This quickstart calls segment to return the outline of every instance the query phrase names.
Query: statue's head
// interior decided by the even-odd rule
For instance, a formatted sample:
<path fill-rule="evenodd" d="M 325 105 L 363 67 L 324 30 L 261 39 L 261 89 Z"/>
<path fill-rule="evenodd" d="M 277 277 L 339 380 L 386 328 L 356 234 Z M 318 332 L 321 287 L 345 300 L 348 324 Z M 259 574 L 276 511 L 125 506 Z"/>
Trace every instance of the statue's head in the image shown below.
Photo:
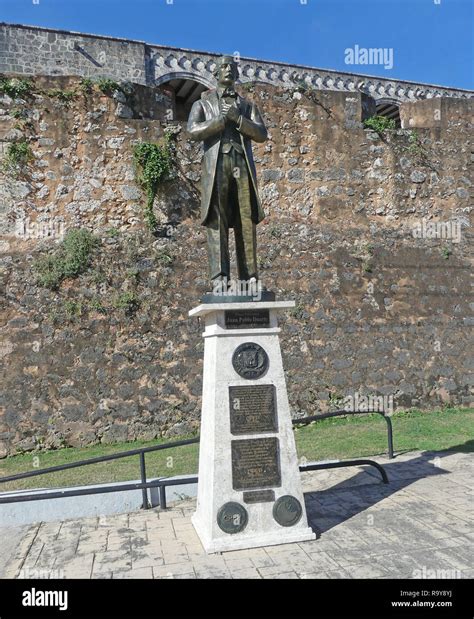
<path fill-rule="evenodd" d="M 233 56 L 228 55 L 224 55 L 218 59 L 215 74 L 216 77 L 220 86 L 228 87 L 233 86 L 237 78 L 239 73 L 238 69 L 238 65 Z"/>

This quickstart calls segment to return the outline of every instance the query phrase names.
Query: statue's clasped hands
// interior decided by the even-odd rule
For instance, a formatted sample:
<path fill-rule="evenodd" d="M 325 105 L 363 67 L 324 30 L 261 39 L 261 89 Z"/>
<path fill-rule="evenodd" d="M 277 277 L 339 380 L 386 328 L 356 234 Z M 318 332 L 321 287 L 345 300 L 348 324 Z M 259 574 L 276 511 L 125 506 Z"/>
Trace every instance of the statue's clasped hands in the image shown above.
<path fill-rule="evenodd" d="M 231 104 L 223 101 L 221 111 L 222 115 L 225 120 L 230 120 L 234 122 L 238 122 L 240 115 L 240 113 L 235 103 Z"/>

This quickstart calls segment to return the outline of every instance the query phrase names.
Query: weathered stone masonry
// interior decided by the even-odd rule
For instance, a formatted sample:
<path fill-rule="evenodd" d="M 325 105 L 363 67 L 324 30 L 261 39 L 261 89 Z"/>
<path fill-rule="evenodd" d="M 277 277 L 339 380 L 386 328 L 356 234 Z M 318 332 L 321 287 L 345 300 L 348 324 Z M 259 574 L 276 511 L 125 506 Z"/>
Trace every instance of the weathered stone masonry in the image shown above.
<path fill-rule="evenodd" d="M 167 120 L 171 103 L 165 86 L 127 85 L 127 94 L 78 96 L 68 104 L 41 93 L 23 101 L 0 98 L 0 154 L 24 133 L 35 155 L 23 178 L 3 176 L 0 181 L 2 320 L 0 326 L 1 385 L 0 416 L 0 455 L 37 448 L 182 434 L 198 428 L 202 361 L 201 327 L 186 314 L 207 287 L 205 231 L 198 225 L 201 148 L 187 140 L 183 123 Z M 306 93 L 262 84 L 245 92 L 262 108 L 271 139 L 255 148 L 260 187 L 267 218 L 259 227 L 260 267 L 263 282 L 281 298 L 295 298 L 298 307 L 282 323 L 284 360 L 294 415 L 328 409 L 335 397 L 358 393 L 393 396 L 396 408 L 434 408 L 444 404 L 469 405 L 472 401 L 472 347 L 468 345 L 472 324 L 471 146 L 472 100 L 449 97 L 401 104 L 403 129 L 381 136 L 362 127 L 362 119 L 373 113 L 374 101 L 365 94 L 329 91 Z M 77 279 L 65 281 L 56 293 L 37 286 L 32 266 L 37 257 L 55 248 L 55 241 L 18 235 L 18 223 L 26 219 L 86 228 L 102 239 L 88 271 Z M 175 132 L 176 177 L 164 186 L 154 203 L 161 235 L 152 237 L 143 224 L 143 194 L 136 185 L 132 157 L 133 144 L 138 140 L 158 141 L 167 126 Z M 462 231 L 460 241 L 414 237 L 413 230 L 424 221 L 456 222 Z M 37 88 L 70 90 L 79 86 L 77 77 L 34 77 Z M 127 290 L 139 298 L 139 309 L 128 314 L 116 300 Z M 23 105 L 31 127 L 21 132 L 10 112 Z"/>
<path fill-rule="evenodd" d="M 208 87 L 215 86 L 214 68 L 217 54 L 193 50 L 168 47 L 137 41 L 37 27 L 0 23 L 0 73 L 60 75 L 105 76 L 119 80 L 129 80 L 140 84 L 159 85 L 175 78 L 192 79 Z M 408 101 L 437 97 L 470 98 L 474 95 L 471 91 L 406 81 L 385 79 L 378 77 L 299 66 L 242 57 L 240 61 L 240 81 L 287 87 L 303 82 L 309 87 L 321 90 L 332 90 L 342 92 L 363 92 L 377 100 Z"/>

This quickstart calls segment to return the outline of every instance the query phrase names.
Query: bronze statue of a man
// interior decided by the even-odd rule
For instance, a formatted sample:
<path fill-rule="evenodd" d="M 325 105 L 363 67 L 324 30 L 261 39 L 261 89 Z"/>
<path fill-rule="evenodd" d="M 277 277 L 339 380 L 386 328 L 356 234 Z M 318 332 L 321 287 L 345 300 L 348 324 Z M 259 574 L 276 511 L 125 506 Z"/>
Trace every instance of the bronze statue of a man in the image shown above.
<path fill-rule="evenodd" d="M 203 92 L 200 99 L 193 104 L 188 121 L 188 132 L 193 140 L 204 142 L 204 152 L 201 185 L 201 222 L 207 229 L 210 276 L 212 281 L 226 281 L 230 278 L 229 228 L 233 228 L 235 236 L 238 276 L 240 280 L 256 282 L 258 278 L 256 247 L 256 226 L 265 216 L 258 196 L 255 167 L 252 154 L 251 140 L 263 143 L 267 138 L 267 131 L 256 105 L 246 100 L 234 91 L 234 87 L 238 74 L 238 66 L 232 56 L 222 56 L 218 62 L 216 72 L 218 88 Z"/>

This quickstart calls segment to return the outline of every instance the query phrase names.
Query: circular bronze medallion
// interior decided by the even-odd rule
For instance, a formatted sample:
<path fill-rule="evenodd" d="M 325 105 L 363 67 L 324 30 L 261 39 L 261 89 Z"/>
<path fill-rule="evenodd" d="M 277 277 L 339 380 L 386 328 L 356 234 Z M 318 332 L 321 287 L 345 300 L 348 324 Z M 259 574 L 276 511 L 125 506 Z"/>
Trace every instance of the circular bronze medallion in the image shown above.
<path fill-rule="evenodd" d="M 259 378 L 267 371 L 269 364 L 268 356 L 264 349 L 258 344 L 252 342 L 248 342 L 238 346 L 233 354 L 232 361 L 235 371 L 242 377 L 246 379 L 255 379 Z"/>
<path fill-rule="evenodd" d="M 290 495 L 286 495 L 279 498 L 275 503 L 273 509 L 273 516 L 277 523 L 283 526 L 293 526 L 299 521 L 302 515 L 302 508 L 300 502 L 294 497 Z"/>
<path fill-rule="evenodd" d="M 246 527 L 248 520 L 248 514 L 246 509 L 241 505 L 235 502 L 228 502 L 219 509 L 217 516 L 217 521 L 219 528 L 226 533 L 233 534 L 241 532 Z"/>

